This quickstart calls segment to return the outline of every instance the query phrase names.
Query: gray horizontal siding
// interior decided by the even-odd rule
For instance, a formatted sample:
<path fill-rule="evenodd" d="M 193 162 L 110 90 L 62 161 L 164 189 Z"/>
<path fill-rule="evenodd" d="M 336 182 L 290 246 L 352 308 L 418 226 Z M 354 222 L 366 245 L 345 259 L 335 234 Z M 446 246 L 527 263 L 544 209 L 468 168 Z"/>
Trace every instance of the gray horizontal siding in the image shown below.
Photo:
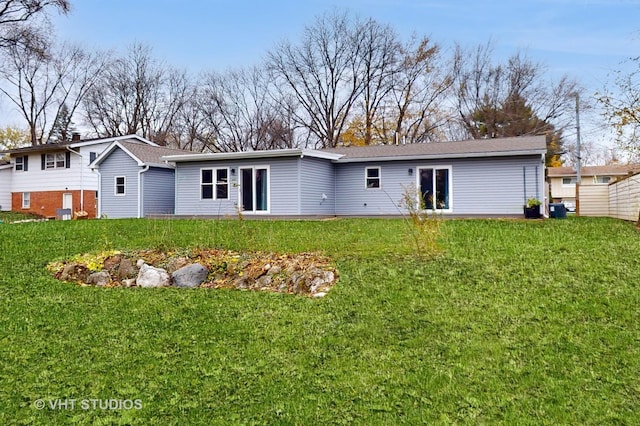
<path fill-rule="evenodd" d="M 142 173 L 143 197 L 143 215 L 156 214 L 173 214 L 175 206 L 175 178 L 173 169 L 157 168 L 152 168 Z"/>
<path fill-rule="evenodd" d="M 301 214 L 306 215 L 331 215 L 335 214 L 335 179 L 334 164 L 328 160 L 306 157 L 300 160 L 300 186 Z"/>
<path fill-rule="evenodd" d="M 270 213 L 277 215 L 296 215 L 300 213 L 298 157 L 275 158 L 260 160 L 229 160 L 176 163 L 176 206 L 175 211 L 177 215 L 236 215 L 239 193 L 239 168 L 255 166 L 269 166 L 270 206 Z M 218 168 L 227 167 L 235 170 L 235 174 L 230 176 L 229 200 L 202 200 L 200 196 L 200 169 L 205 168 Z"/>
<path fill-rule="evenodd" d="M 115 148 L 111 153 L 100 165 L 99 171 L 101 183 L 99 196 L 100 202 L 100 213 L 110 218 L 129 218 L 138 216 L 138 171 L 141 169 L 134 160 L 119 148 Z M 115 176 L 126 176 L 125 196 L 115 196 Z"/>
<path fill-rule="evenodd" d="M 543 190 L 544 168 L 539 155 L 526 157 L 507 157 L 426 161 L 413 161 L 354 163 L 336 164 L 336 214 L 343 215 L 354 214 L 358 215 L 399 214 L 406 213 L 401 203 L 405 189 L 418 187 L 417 167 L 451 166 L 452 170 L 451 204 L 452 214 L 523 214 L 522 208 L 525 199 L 532 197 L 544 200 Z M 365 167 L 381 167 L 381 189 L 366 189 L 365 184 Z M 523 176 L 523 167 L 526 174 L 526 180 Z M 411 176 L 408 169 L 412 169 Z"/>
<path fill-rule="evenodd" d="M 415 177 L 408 174 L 408 170 L 411 166 L 411 162 L 374 162 L 370 163 L 349 163 L 336 165 L 336 214 L 341 215 L 379 215 L 398 214 L 402 212 L 399 206 L 401 201 L 404 188 L 410 186 L 415 181 Z M 366 167 L 380 167 L 381 188 L 366 188 L 365 171 Z"/>
<path fill-rule="evenodd" d="M 535 198 L 544 201 L 544 165 L 538 155 L 529 157 L 501 157 L 490 159 L 467 160 L 454 163 L 453 176 L 453 187 L 454 213 L 463 214 L 523 214 L 523 206 L 527 198 Z"/>

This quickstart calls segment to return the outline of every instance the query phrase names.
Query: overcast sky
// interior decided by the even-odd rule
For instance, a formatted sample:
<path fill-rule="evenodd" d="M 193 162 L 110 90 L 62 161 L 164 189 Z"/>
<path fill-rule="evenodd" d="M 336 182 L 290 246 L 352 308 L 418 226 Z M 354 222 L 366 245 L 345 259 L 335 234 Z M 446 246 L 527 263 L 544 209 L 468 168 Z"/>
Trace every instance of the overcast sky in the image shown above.
<path fill-rule="evenodd" d="M 504 58 L 520 50 L 530 58 L 547 65 L 550 75 L 568 74 L 577 79 L 593 93 L 604 86 L 611 71 L 624 68 L 626 58 L 640 55 L 640 0 L 367 0 L 71 0 L 73 8 L 69 16 L 55 17 L 54 22 L 59 39 L 82 42 L 87 47 L 124 50 L 134 42 L 141 42 L 151 46 L 156 57 L 172 65 L 186 68 L 195 73 L 206 70 L 219 70 L 258 63 L 269 49 L 283 39 L 298 40 L 305 25 L 311 24 L 318 15 L 336 8 L 392 25 L 403 37 L 415 33 L 427 36 L 447 49 L 457 43 L 471 47 L 493 40 L 497 58 Z M 1 112 L 8 113 L 6 102 Z"/>

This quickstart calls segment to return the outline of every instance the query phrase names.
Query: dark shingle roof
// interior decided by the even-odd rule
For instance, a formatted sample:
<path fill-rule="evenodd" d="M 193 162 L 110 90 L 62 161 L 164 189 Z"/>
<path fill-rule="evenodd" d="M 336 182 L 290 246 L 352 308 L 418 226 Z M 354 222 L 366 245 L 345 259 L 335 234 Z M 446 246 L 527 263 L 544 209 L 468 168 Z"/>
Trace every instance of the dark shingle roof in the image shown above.
<path fill-rule="evenodd" d="M 321 151 L 344 155 L 338 162 L 377 160 L 400 160 L 404 158 L 442 158 L 465 157 L 483 157 L 513 155 L 538 154 L 546 152 L 546 136 L 532 136 L 530 137 L 520 137 L 493 139 L 486 139 L 450 142 L 436 142 L 421 144 L 381 145 L 358 147 L 340 147 L 322 150 Z"/>
<path fill-rule="evenodd" d="M 193 152 L 170 148 L 162 146 L 153 146 L 138 142 L 132 141 L 121 141 L 118 143 L 143 163 L 147 165 L 154 165 L 167 167 L 167 162 L 161 158 L 164 156 L 173 155 L 188 154 Z"/>

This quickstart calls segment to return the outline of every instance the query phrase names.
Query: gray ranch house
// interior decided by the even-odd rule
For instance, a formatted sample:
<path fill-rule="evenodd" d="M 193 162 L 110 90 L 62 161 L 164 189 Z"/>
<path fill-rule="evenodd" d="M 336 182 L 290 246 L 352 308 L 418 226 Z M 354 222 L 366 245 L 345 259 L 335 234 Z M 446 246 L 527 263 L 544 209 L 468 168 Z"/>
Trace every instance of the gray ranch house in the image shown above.
<path fill-rule="evenodd" d="M 163 156 L 164 161 L 175 165 L 175 214 L 179 216 L 202 216 L 215 217 L 235 215 L 240 211 L 243 215 L 267 217 L 342 216 L 391 216 L 404 214 L 401 201 L 407 192 L 417 200 L 422 193 L 428 209 L 450 216 L 523 216 L 523 206 L 530 197 L 545 202 L 544 192 L 546 140 L 544 136 L 526 137 L 418 144 L 347 147 L 319 150 L 295 149 L 225 153 L 192 153 Z M 113 188 L 116 177 L 111 173 L 107 180 Z M 138 206 L 138 215 L 142 216 L 150 212 Z"/>
<path fill-rule="evenodd" d="M 118 140 L 109 145 L 89 166 L 93 172 L 98 175 L 98 217 L 117 218 L 140 218 L 155 214 L 173 214 L 175 210 L 175 188 L 174 165 L 164 160 L 163 156 L 188 153 L 188 151 L 171 149 L 160 146 L 141 143 L 134 140 Z"/>

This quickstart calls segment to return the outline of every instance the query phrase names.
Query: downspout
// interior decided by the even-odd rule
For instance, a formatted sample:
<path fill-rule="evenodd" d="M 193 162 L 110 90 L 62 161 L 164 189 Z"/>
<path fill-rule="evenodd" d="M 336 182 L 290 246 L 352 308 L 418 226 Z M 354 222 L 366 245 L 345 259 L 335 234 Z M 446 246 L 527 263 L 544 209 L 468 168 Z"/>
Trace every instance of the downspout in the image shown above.
<path fill-rule="evenodd" d="M 97 204 L 97 208 L 96 217 L 99 218 L 102 216 L 101 207 L 100 197 L 102 196 L 102 184 L 101 175 L 98 169 L 93 168 L 95 169 L 92 169 L 92 172 L 97 174 L 98 178 L 98 197 L 96 200 Z"/>
<path fill-rule="evenodd" d="M 523 166 L 523 184 L 524 188 L 523 197 L 524 204 L 526 207 L 527 203 L 527 192 L 526 173 L 526 166 Z"/>
<path fill-rule="evenodd" d="M 143 201 L 142 180 L 142 173 L 143 173 L 149 170 L 149 166 L 145 165 L 138 173 L 138 218 L 142 218 L 143 216 Z"/>
<path fill-rule="evenodd" d="M 80 158 L 80 211 L 84 211 L 84 198 L 83 177 L 83 167 L 84 169 L 83 161 L 83 157 L 80 153 L 73 150 L 69 147 L 67 145 L 66 149 L 70 152 L 79 156 Z"/>

